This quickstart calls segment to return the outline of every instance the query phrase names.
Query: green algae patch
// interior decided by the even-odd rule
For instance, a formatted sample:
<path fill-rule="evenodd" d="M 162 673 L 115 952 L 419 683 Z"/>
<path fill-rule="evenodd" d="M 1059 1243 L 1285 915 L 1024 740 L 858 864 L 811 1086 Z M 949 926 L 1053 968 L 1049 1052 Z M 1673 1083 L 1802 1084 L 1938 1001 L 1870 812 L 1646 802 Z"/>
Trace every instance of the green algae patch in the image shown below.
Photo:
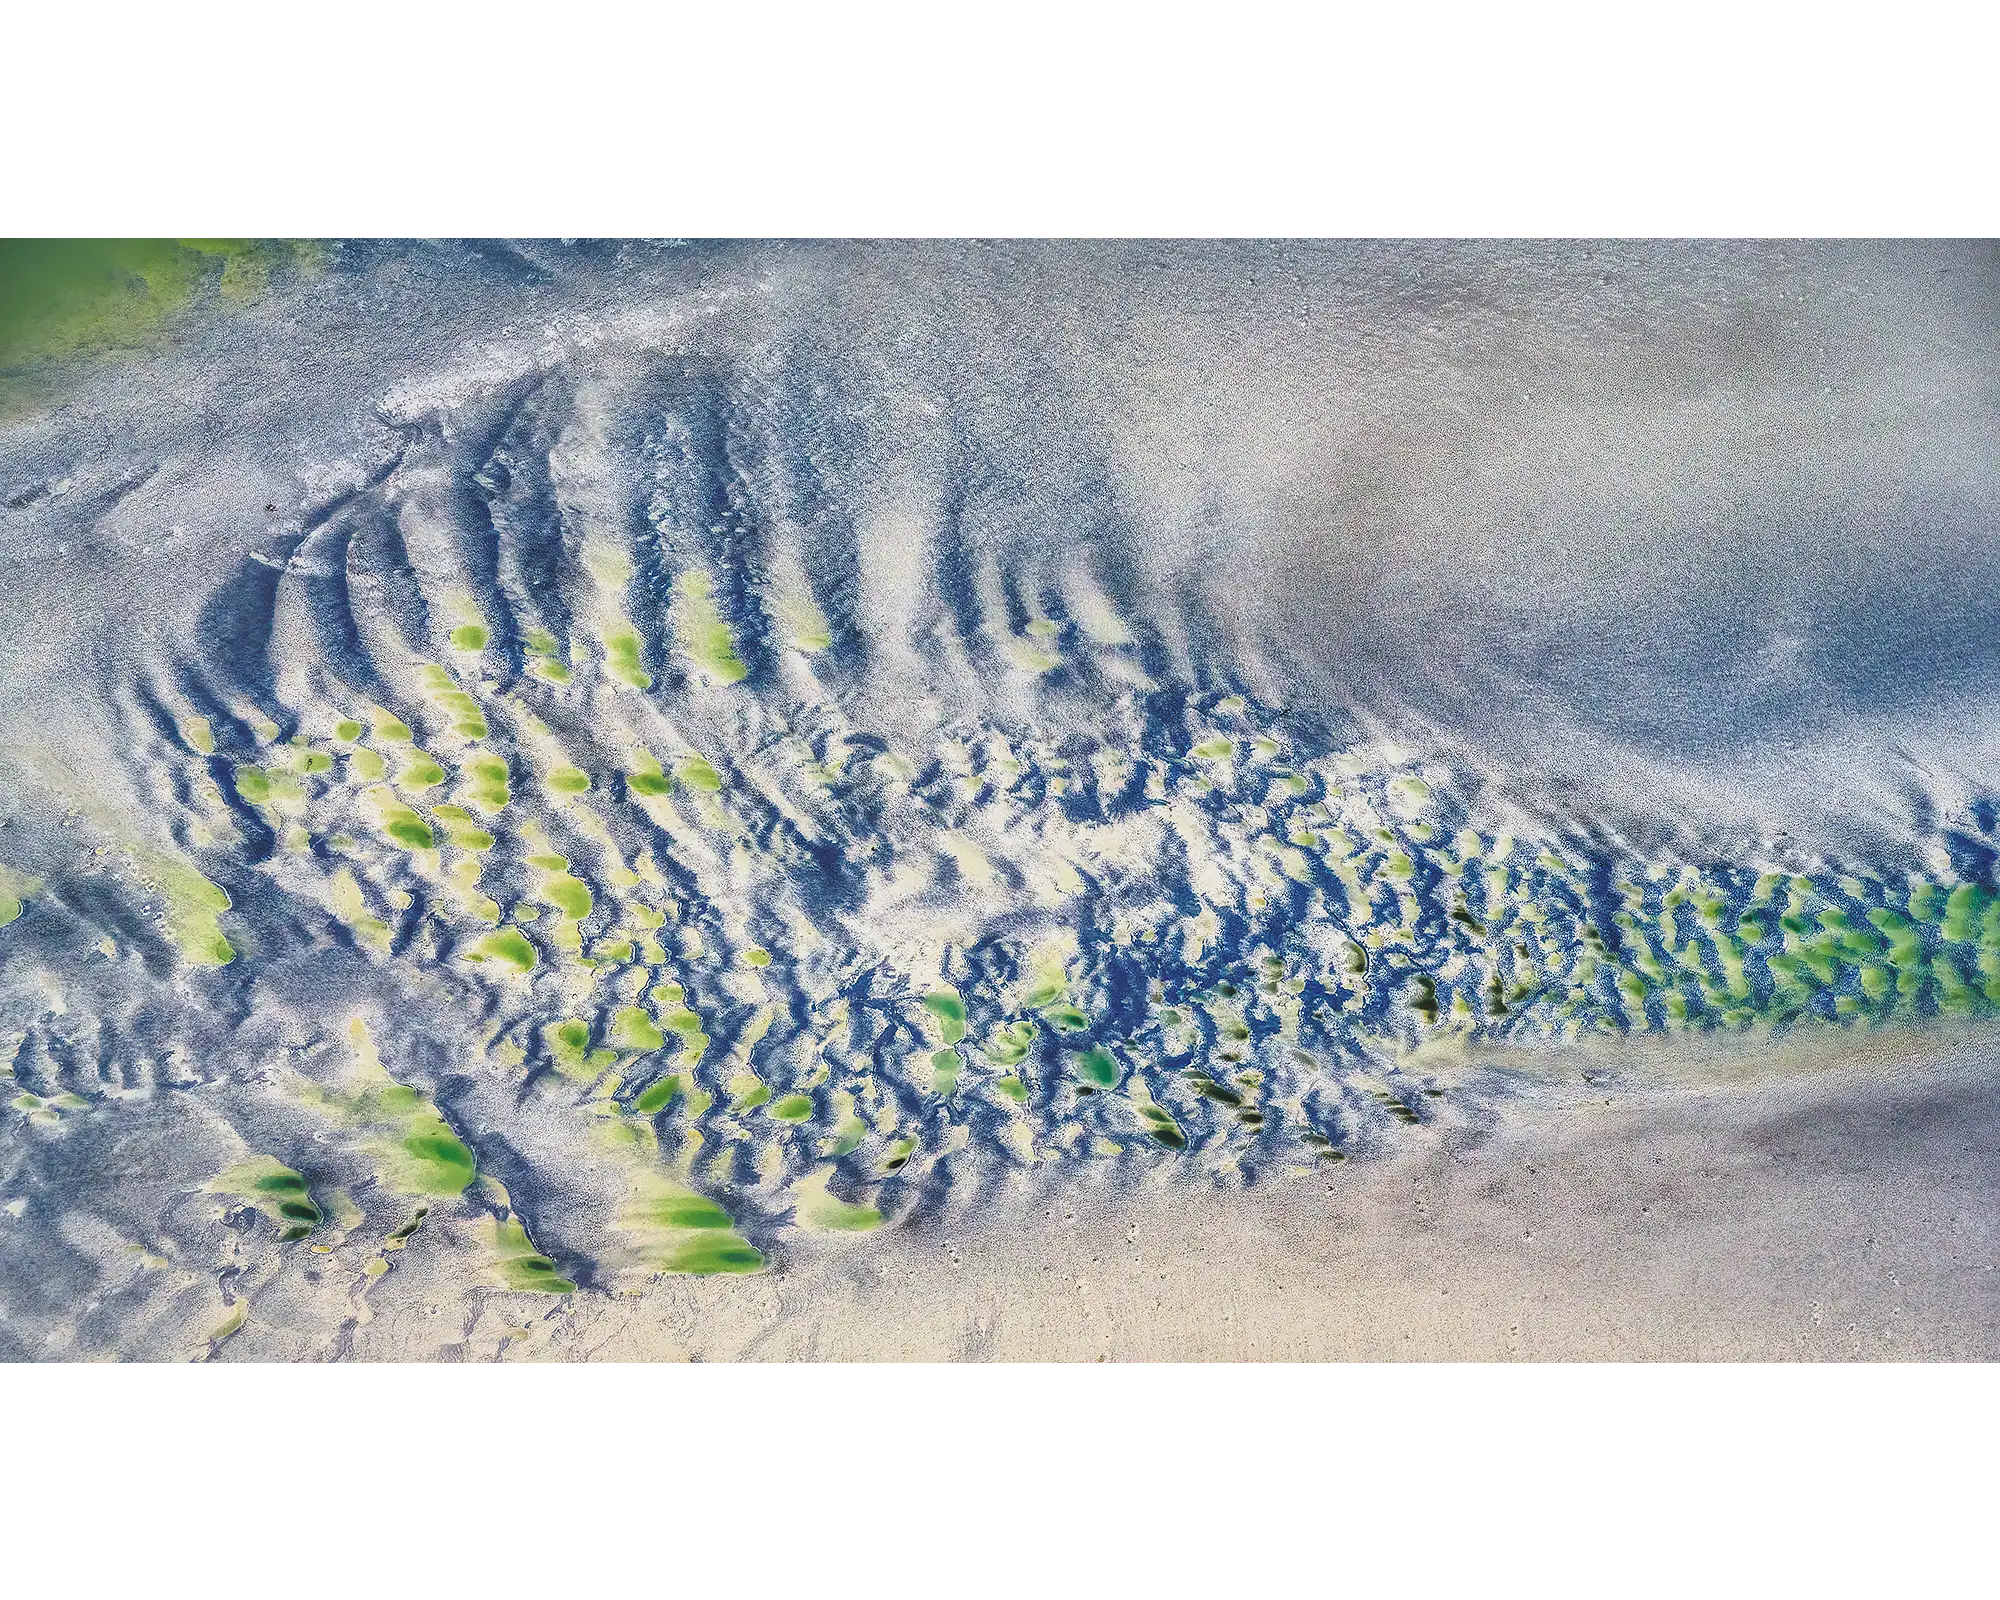
<path fill-rule="evenodd" d="M 489 732 L 484 709 L 476 699 L 461 689 L 447 670 L 433 663 L 422 667 L 420 679 L 426 695 L 436 707 L 451 718 L 453 731 L 462 737 L 472 740 L 484 739 Z"/>
<path fill-rule="evenodd" d="M 654 1272 L 707 1276 L 752 1273 L 765 1266 L 764 1255 L 737 1233 L 733 1217 L 715 1201 L 648 1173 L 638 1178 L 635 1197 L 622 1214 L 619 1227 L 638 1242 L 641 1261 Z"/>
<path fill-rule="evenodd" d="M 276 267 L 308 268 L 316 258 L 313 245 L 251 240 L 88 239 L 0 239 L 0 416 L 24 412 L 47 400 L 57 364 L 76 357 L 151 348 L 165 343 L 190 310 L 202 302 L 242 303 L 261 293 Z"/>
<path fill-rule="evenodd" d="M 1980 938 L 1983 925 L 1993 898 L 1987 891 L 1972 883 L 1962 883 L 1954 888 L 1946 899 L 1939 936 L 1947 942 L 1960 943 L 1976 943 Z"/>
<path fill-rule="evenodd" d="M 837 1159 L 853 1153 L 867 1140 L 869 1126 L 857 1116 L 847 1115 L 838 1123 L 826 1145 L 822 1149 L 821 1154 Z"/>
<path fill-rule="evenodd" d="M 1983 992 L 1968 983 L 1956 962 L 1948 955 L 1941 953 L 1932 960 L 1931 971 L 1937 987 L 1937 1002 L 1940 1013 L 1947 1016 L 1982 1016 L 1988 1007 Z"/>
<path fill-rule="evenodd" d="M 237 793 L 246 803 L 261 807 L 284 805 L 303 799 L 303 790 L 292 773 L 277 767 L 261 767 L 252 763 L 242 763 L 233 768 L 232 781 Z"/>
<path fill-rule="evenodd" d="M 322 1221 L 321 1209 L 312 1201 L 308 1184 L 301 1174 L 269 1157 L 259 1156 L 226 1170 L 210 1183 L 209 1190 L 249 1203 L 279 1227 L 281 1241 L 290 1242 L 307 1237 Z"/>
<path fill-rule="evenodd" d="M 1028 1086 L 1019 1076 L 1007 1074 L 993 1080 L 994 1089 L 1015 1105 L 1022 1106 L 1027 1103 L 1029 1096 Z"/>
<path fill-rule="evenodd" d="M 769 1114 L 773 1119 L 783 1122 L 798 1123 L 810 1120 L 814 1113 L 815 1107 L 811 1096 L 795 1092 L 778 1100 L 770 1108 Z"/>
<path fill-rule="evenodd" d="M 560 642 L 544 628 L 528 628 L 523 635 L 523 642 L 527 655 L 527 664 L 531 672 L 552 683 L 567 683 L 571 677 L 570 668 L 562 661 Z"/>
<path fill-rule="evenodd" d="M 1021 1003 L 1025 1009 L 1038 1011 L 1055 1005 L 1063 999 L 1067 985 L 1065 975 L 1059 970 L 1045 970 L 1037 975 L 1022 994 Z"/>
<path fill-rule="evenodd" d="M 235 1302 L 221 1321 L 211 1330 L 207 1340 L 209 1353 L 236 1333 L 247 1323 L 248 1301 L 240 1299 Z"/>
<path fill-rule="evenodd" d="M 801 588 L 788 588 L 771 597 L 770 604 L 772 613 L 784 628 L 794 648 L 808 654 L 817 653 L 830 647 L 832 640 L 830 627 L 824 613 L 810 595 Z"/>
<path fill-rule="evenodd" d="M 205 756 L 214 754 L 215 744 L 212 726 L 208 718 L 200 716 L 191 716 L 182 720 L 178 726 L 181 739 L 194 752 Z"/>
<path fill-rule="evenodd" d="M 477 1174 L 471 1151 L 438 1113 L 426 1106 L 425 1111 L 411 1118 L 399 1138 L 378 1146 L 385 1181 L 398 1192 L 410 1197 L 427 1196 L 445 1198 L 461 1194 Z"/>
<path fill-rule="evenodd" d="M 748 1274 L 761 1270 L 766 1263 L 763 1254 L 737 1234 L 693 1234 L 672 1249 L 664 1259 L 662 1270 L 668 1273 L 700 1276 Z"/>
<path fill-rule="evenodd" d="M 373 792 L 371 798 L 376 808 L 380 830 L 394 843 L 407 850 L 426 850 L 434 847 L 435 841 L 430 824 L 418 813 L 385 789 Z"/>
<path fill-rule="evenodd" d="M 447 1198 L 461 1194 L 477 1177 L 474 1155 L 423 1091 L 395 1080 L 384 1067 L 364 1021 L 356 1017 L 348 1027 L 355 1058 L 347 1088 L 327 1088 L 307 1079 L 296 1089 L 301 1099 L 344 1124 L 368 1130 L 366 1144 L 383 1187 L 408 1199 Z M 413 1232 L 427 1211 L 420 1206 L 415 1219 L 390 1240 L 392 1249 Z"/>
<path fill-rule="evenodd" d="M 931 1057 L 932 1077 L 932 1092 L 947 1099 L 956 1092 L 964 1061 L 955 1050 L 945 1049 L 934 1052 Z"/>
<path fill-rule="evenodd" d="M 88 1109 L 91 1103 L 72 1092 L 65 1092 L 48 1099 L 25 1091 L 7 1102 L 12 1108 L 26 1113 L 31 1120 L 45 1124 L 59 1124 L 67 1111 Z"/>
<path fill-rule="evenodd" d="M 422 794 L 440 785 L 445 781 L 445 771 L 437 761 L 421 750 L 413 748 L 408 754 L 395 779 L 396 786 L 410 793 Z"/>
<path fill-rule="evenodd" d="M 543 1040 L 558 1071 L 566 1077 L 587 1082 L 594 1079 L 617 1062 L 618 1056 L 615 1050 L 594 1050 L 589 1049 L 590 1029 L 585 1021 L 573 1018 L 547 1025 L 543 1030 Z"/>
<path fill-rule="evenodd" d="M 625 781 L 628 792 L 640 797 L 657 797 L 669 794 L 673 781 L 663 772 L 657 759 L 642 751 L 632 769 L 626 774 Z"/>
<path fill-rule="evenodd" d="M 467 653 L 478 653 L 484 649 L 489 639 L 488 628 L 476 623 L 467 623 L 454 628 L 449 635 L 450 641 L 454 648 Z"/>
<path fill-rule="evenodd" d="M 1078 1077 L 1088 1083 L 1101 1088 L 1108 1088 L 1116 1083 L 1118 1076 L 1118 1067 L 1115 1059 L 1108 1050 L 1101 1046 L 1094 1046 L 1075 1059 L 1075 1069 Z"/>
<path fill-rule="evenodd" d="M 564 871 L 548 872 L 537 887 L 537 898 L 571 920 L 579 922 L 590 916 L 594 908 L 594 899 L 587 885 L 581 880 Z"/>
<path fill-rule="evenodd" d="M 771 959 L 769 952 L 761 947 L 752 947 L 742 952 L 742 960 L 745 965 L 754 969 L 761 969 L 769 966 Z"/>
<path fill-rule="evenodd" d="M 507 927 L 488 934 L 470 952 L 469 959 L 482 962 L 490 961 L 507 968 L 520 975 L 525 975 L 533 970 L 538 960 L 535 948 L 517 928 Z"/>
<path fill-rule="evenodd" d="M 336 723 L 334 730 L 334 737 L 337 741 L 350 744 L 359 739 L 365 730 L 360 722 L 350 719 L 343 719 Z"/>
<path fill-rule="evenodd" d="M 0 928 L 10 924 L 22 915 L 25 903 L 41 887 L 38 879 L 0 863 Z"/>
<path fill-rule="evenodd" d="M 670 1104 L 681 1092 L 681 1081 L 678 1075 L 669 1075 L 657 1081 L 638 1096 L 634 1103 L 634 1109 L 642 1115 L 649 1116 L 656 1114 Z"/>
<path fill-rule="evenodd" d="M 500 1286 L 514 1291 L 562 1295 L 574 1292 L 576 1283 L 560 1276 L 553 1261 L 536 1250 L 519 1218 L 511 1215 L 493 1220 L 490 1238 L 494 1269 Z"/>
<path fill-rule="evenodd" d="M 700 1061 L 710 1042 L 697 1015 L 688 1009 L 669 1013 L 660 1019 L 663 1029 L 677 1039 L 679 1048 L 684 1054 L 683 1066 L 690 1068 Z"/>
<path fill-rule="evenodd" d="M 700 792 L 715 793 L 722 789 L 722 779 L 714 766 L 701 756 L 696 755 L 676 763 L 675 776 L 686 788 Z"/>
<path fill-rule="evenodd" d="M 370 913 L 361 886 L 350 869 L 342 867 L 335 871 L 330 882 L 330 898 L 334 914 L 353 934 L 357 942 L 381 955 L 390 954 L 392 942 L 391 930 L 385 922 Z"/>
<path fill-rule="evenodd" d="M 651 689 L 654 680 L 643 665 L 641 639 L 635 630 L 628 626 L 613 630 L 604 636 L 603 641 L 606 657 L 606 669 L 612 677 L 629 686 L 643 691 Z"/>
<path fill-rule="evenodd" d="M 509 806 L 511 800 L 508 764 L 501 756 L 490 754 L 481 754 L 470 759 L 463 765 L 462 772 L 467 784 L 467 798 L 470 804 L 490 817 Z"/>
<path fill-rule="evenodd" d="M 150 875 L 163 899 L 164 920 L 168 936 L 186 961 L 197 966 L 224 966 L 234 959 L 236 952 L 221 931 L 219 916 L 232 907 L 228 893 L 192 868 L 168 860 L 150 863 Z"/>
<path fill-rule="evenodd" d="M 552 792 L 563 795 L 576 795 L 589 791 L 592 782 L 587 774 L 575 767 L 564 765 L 552 769 L 547 775 L 545 781 L 547 788 Z"/>
<path fill-rule="evenodd" d="M 671 612 L 683 655 L 717 684 L 728 685 L 742 681 L 748 670 L 735 651 L 733 635 L 714 600 L 709 579 L 703 572 L 691 571 L 682 574 L 675 584 Z"/>
<path fill-rule="evenodd" d="M 641 1007 L 626 1007 L 615 1014 L 609 1036 L 609 1043 L 615 1050 L 644 1053 L 661 1049 L 665 1042 L 665 1035 L 649 1014 Z"/>
<path fill-rule="evenodd" d="M 451 804 L 439 804 L 432 808 L 433 820 L 444 823 L 449 840 L 455 847 L 475 853 L 483 853 L 493 849 L 497 841 L 492 833 L 478 826 L 464 808 Z"/>
<path fill-rule="evenodd" d="M 1147 1100 L 1135 1102 L 1135 1109 L 1148 1135 L 1161 1144 L 1176 1151 L 1184 1150 L 1188 1146 L 1185 1134 L 1172 1114 L 1155 1102 Z"/>
<path fill-rule="evenodd" d="M 1030 1051 L 1036 1032 L 1034 1023 L 1022 1018 L 997 1030 L 987 1041 L 982 1052 L 993 1065 L 1004 1068 L 1014 1067 L 1024 1060 Z"/>
<path fill-rule="evenodd" d="M 356 781 L 373 783 L 382 779 L 386 772 L 386 762 L 381 754 L 373 750 L 363 748 L 352 751 L 348 758 L 350 773 Z"/>
<path fill-rule="evenodd" d="M 945 989 L 927 994 L 922 1001 L 923 1008 L 939 1021 L 943 1044 L 956 1045 L 964 1039 L 966 1032 L 966 1016 L 963 1002 L 955 990 Z"/>
<path fill-rule="evenodd" d="M 794 1184 L 791 1192 L 799 1222 L 811 1229 L 828 1232 L 865 1232 L 878 1228 L 883 1222 L 883 1215 L 876 1207 L 847 1203 L 832 1195 L 828 1189 L 834 1169 L 825 1168 Z"/>

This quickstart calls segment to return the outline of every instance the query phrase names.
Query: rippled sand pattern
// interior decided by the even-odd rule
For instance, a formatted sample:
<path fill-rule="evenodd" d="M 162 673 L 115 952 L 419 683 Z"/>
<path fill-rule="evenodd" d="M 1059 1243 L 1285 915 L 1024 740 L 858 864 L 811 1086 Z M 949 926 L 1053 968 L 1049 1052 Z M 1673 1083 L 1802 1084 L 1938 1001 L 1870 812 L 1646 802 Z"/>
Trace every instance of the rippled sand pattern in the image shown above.
<path fill-rule="evenodd" d="M 118 749 L 71 751 L 47 791 L 68 843 L 0 853 L 1 1056 L 7 1076 L 0 1352 L 22 1355 L 362 1354 L 378 1307 L 440 1306 L 490 1340 L 529 1339 L 549 1297 L 624 1294 L 663 1274 L 754 1275 L 782 1262 L 798 1231 L 862 1234 L 1069 1169 L 1235 1189 L 1397 1149 L 1421 1124 L 1486 1125 L 1511 1091 L 1479 1047 L 1684 1033 L 1745 1038 L 2000 1012 L 2000 923 L 1984 817 L 1932 821 L 1923 871 L 1858 858 L 1782 870 L 1658 845 L 1594 820 L 1543 826 L 1496 802 L 1478 771 L 1380 737 L 1339 737 L 1242 683 L 1188 678 L 1173 640 L 1100 562 L 1029 583 L 968 547 L 893 628 L 856 604 L 905 553 L 896 533 L 814 525 L 816 451 L 662 359 L 513 383 L 430 411 L 365 483 L 307 507 L 280 552 L 243 562 L 175 649 L 96 686 L 121 733 Z M 939 717 L 931 690 L 950 672 L 995 686 L 983 703 Z M 144 815 L 92 795 L 96 762 L 113 762 Z"/>

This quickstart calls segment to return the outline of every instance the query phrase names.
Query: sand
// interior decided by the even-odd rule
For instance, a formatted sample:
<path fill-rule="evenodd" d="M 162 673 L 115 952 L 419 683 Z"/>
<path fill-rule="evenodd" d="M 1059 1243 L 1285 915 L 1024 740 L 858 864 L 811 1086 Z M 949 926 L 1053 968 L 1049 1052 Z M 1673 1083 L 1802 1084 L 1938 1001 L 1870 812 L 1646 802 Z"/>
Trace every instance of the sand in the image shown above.
<path fill-rule="evenodd" d="M 1354 1162 L 1244 1192 L 1171 1189 L 1132 1193 L 1059 1182 L 1004 1198 L 974 1217 L 914 1223 L 866 1239 L 803 1245 L 776 1271 L 734 1283 L 667 1283 L 633 1300 L 579 1300 L 508 1352 L 568 1359 L 835 1360 L 1700 1360 L 1989 1359 L 2000 1353 L 2000 1054 L 1977 1043 L 1939 1039 L 1877 1043 L 1819 1068 L 1775 1054 L 1762 1078 L 1630 1089 L 1552 1088 L 1489 1132 L 1449 1134 L 1392 1159 Z"/>

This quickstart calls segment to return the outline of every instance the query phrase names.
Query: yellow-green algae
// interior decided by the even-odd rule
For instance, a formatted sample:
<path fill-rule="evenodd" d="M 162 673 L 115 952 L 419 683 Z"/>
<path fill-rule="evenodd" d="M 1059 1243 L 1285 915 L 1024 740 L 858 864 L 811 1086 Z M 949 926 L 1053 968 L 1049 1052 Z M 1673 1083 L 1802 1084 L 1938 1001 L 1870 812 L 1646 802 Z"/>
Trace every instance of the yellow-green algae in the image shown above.
<path fill-rule="evenodd" d="M 799 1220 L 811 1229 L 835 1232 L 863 1232 L 878 1228 L 884 1220 L 882 1212 L 874 1207 L 844 1202 L 831 1194 L 828 1187 L 835 1170 L 829 1167 L 820 1170 L 798 1181 L 791 1190 Z"/>
<path fill-rule="evenodd" d="M 610 630 L 604 636 L 603 642 L 606 655 L 606 670 L 619 681 L 642 691 L 652 688 L 653 679 L 644 667 L 642 657 L 642 642 L 637 632 L 628 625 Z"/>
<path fill-rule="evenodd" d="M 466 796 L 469 803 L 489 816 L 497 814 L 511 803 L 508 766 L 505 760 L 497 755 L 481 754 L 468 759 L 462 769 L 466 782 Z"/>
<path fill-rule="evenodd" d="M 711 793 L 718 792 L 722 786 L 721 777 L 711 763 L 699 755 L 695 755 L 676 763 L 675 776 L 688 789 Z"/>
<path fill-rule="evenodd" d="M 518 1217 L 510 1215 L 490 1221 L 490 1238 L 494 1269 L 501 1286 L 521 1292 L 567 1294 L 575 1291 L 576 1283 L 560 1276 L 552 1260 L 535 1249 Z"/>
<path fill-rule="evenodd" d="M 441 765 L 424 751 L 413 747 L 407 754 L 395 780 L 396 786 L 414 794 L 422 794 L 443 783 L 446 775 Z"/>
<path fill-rule="evenodd" d="M 665 1108 L 680 1094 L 682 1085 L 678 1074 L 669 1074 L 656 1081 L 640 1094 L 633 1103 L 635 1110 L 640 1114 L 650 1116 Z"/>
<path fill-rule="evenodd" d="M 714 681 L 724 685 L 740 682 L 748 672 L 735 650 L 734 637 L 714 600 L 709 577 L 698 571 L 685 571 L 675 583 L 672 610 L 674 624 L 684 655 Z"/>
<path fill-rule="evenodd" d="M 617 1050 L 590 1050 L 590 1027 L 583 1019 L 571 1018 L 546 1026 L 543 1031 L 544 1041 L 559 1072 L 568 1077 L 587 1081 L 593 1079 L 618 1061 Z"/>
<path fill-rule="evenodd" d="M 460 1195 L 477 1175 L 473 1155 L 423 1091 L 394 1079 L 383 1064 L 366 1024 L 357 1017 L 348 1027 L 353 1054 L 349 1088 L 328 1088 L 306 1079 L 299 1086 L 300 1097 L 343 1123 L 365 1130 L 381 1181 L 392 1191 L 409 1198 L 445 1198 Z"/>
<path fill-rule="evenodd" d="M 330 880 L 331 905 L 336 917 L 353 932 L 358 942 L 382 955 L 388 954 L 391 947 L 391 932 L 387 924 L 369 912 L 361 887 L 350 869 L 343 867 L 336 869 Z"/>
<path fill-rule="evenodd" d="M 228 1169 L 209 1184 L 211 1191 L 249 1202 L 279 1226 L 281 1239 L 288 1242 L 308 1237 L 323 1219 L 319 1208 L 311 1198 L 308 1184 L 300 1173 L 268 1156 L 258 1156 Z"/>
<path fill-rule="evenodd" d="M 544 871 L 536 890 L 537 898 L 571 920 L 580 922 L 590 916 L 594 908 L 594 899 L 587 885 L 564 870 Z"/>
<path fill-rule="evenodd" d="M 0 863 L 0 928 L 8 925 L 21 916 L 25 903 L 40 886 L 39 880 Z"/>
<path fill-rule="evenodd" d="M 482 938 L 469 954 L 469 960 L 497 963 L 521 976 L 531 972 L 537 964 L 536 949 L 518 928 L 507 927 L 488 934 Z"/>
<path fill-rule="evenodd" d="M 943 1041 L 946 1045 L 955 1045 L 965 1038 L 965 1010 L 963 1002 L 955 989 L 942 989 L 927 994 L 922 1001 L 923 1007 L 938 1019 Z"/>
<path fill-rule="evenodd" d="M 154 347 L 164 342 L 188 311 L 210 293 L 227 302 L 249 300 L 262 292 L 274 269 L 310 270 L 318 263 L 323 248 L 304 242 L 189 239 L 20 239 L 0 239 L 0 415 L 14 414 L 46 397 L 58 364 L 74 357 Z"/>
<path fill-rule="evenodd" d="M 625 779 L 627 789 L 630 793 L 641 796 L 662 796 L 670 792 L 672 781 L 662 770 L 657 759 L 642 752 L 635 760 Z"/>
<path fill-rule="evenodd" d="M 646 1053 L 661 1049 L 665 1042 L 665 1035 L 650 1015 L 641 1007 L 627 1007 L 618 1011 L 614 1017 L 609 1039 L 613 1048 L 622 1051 Z"/>
<path fill-rule="evenodd" d="M 569 682 L 572 675 L 569 667 L 560 658 L 558 640 L 545 630 L 531 627 L 523 637 L 528 656 L 528 667 L 532 673 L 548 682 L 560 684 Z"/>
<path fill-rule="evenodd" d="M 388 789 L 376 789 L 369 794 L 376 811 L 381 829 L 390 840 L 407 850 L 426 850 L 434 847 L 435 841 L 430 825 L 422 816 L 398 799 Z"/>
<path fill-rule="evenodd" d="M 620 1218 L 619 1228 L 634 1239 L 644 1265 L 656 1272 L 698 1275 L 739 1274 L 759 1271 L 765 1264 L 763 1255 L 736 1231 L 733 1219 L 719 1204 L 656 1173 L 642 1172 L 634 1177 L 631 1197 Z"/>
<path fill-rule="evenodd" d="M 492 850 L 497 842 L 493 834 L 478 825 L 463 807 L 447 803 L 431 807 L 431 814 L 434 820 L 444 823 L 449 841 L 457 848 L 476 853 L 483 853 Z"/>
<path fill-rule="evenodd" d="M 154 858 L 142 866 L 142 875 L 150 878 L 162 897 L 165 924 L 170 939 L 189 963 L 199 966 L 223 966 L 234 959 L 236 952 L 220 928 L 220 914 L 232 908 L 228 894 L 191 867 L 165 858 Z"/>

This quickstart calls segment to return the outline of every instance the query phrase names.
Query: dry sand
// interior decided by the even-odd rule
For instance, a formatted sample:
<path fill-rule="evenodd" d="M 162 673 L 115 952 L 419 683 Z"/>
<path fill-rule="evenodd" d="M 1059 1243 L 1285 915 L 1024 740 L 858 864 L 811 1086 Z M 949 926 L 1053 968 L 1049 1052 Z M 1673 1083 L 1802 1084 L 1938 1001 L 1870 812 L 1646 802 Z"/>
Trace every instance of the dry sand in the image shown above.
<path fill-rule="evenodd" d="M 578 1300 L 504 1352 L 548 1358 L 745 1360 L 1986 1359 L 2000 1352 L 2000 1053 L 1978 1043 L 1935 1038 L 1862 1044 L 1834 1063 L 1767 1054 L 1755 1079 L 1731 1074 L 1633 1092 L 1606 1084 L 1539 1089 L 1492 1130 L 1447 1132 L 1395 1158 L 1350 1162 L 1240 1191 L 1166 1189 L 1135 1193 L 1061 1186 L 1011 1195 L 967 1215 L 794 1250 L 783 1268 L 751 1280 L 666 1283 L 633 1300 Z"/>

